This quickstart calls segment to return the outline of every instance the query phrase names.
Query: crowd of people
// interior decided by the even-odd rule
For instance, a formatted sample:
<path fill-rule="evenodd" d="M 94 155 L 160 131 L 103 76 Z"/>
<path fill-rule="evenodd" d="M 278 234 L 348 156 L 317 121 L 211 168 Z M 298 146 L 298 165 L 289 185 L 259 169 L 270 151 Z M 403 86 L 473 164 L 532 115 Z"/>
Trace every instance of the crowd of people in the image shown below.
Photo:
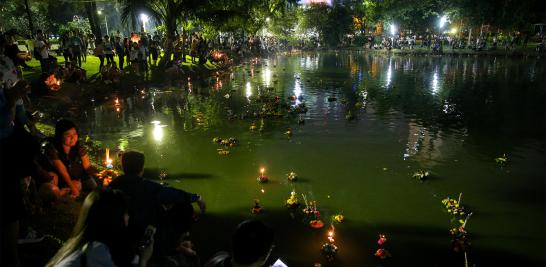
<path fill-rule="evenodd" d="M 169 187 L 143 177 L 145 155 L 139 152 L 130 151 L 123 154 L 121 160 L 123 175 L 116 178 L 108 185 L 98 183 L 97 170 L 92 164 L 86 146 L 80 141 L 78 128 L 74 122 L 64 119 L 56 122 L 54 136 L 48 137 L 36 129 L 32 115 L 32 106 L 29 98 L 30 86 L 22 77 L 22 68 L 28 55 L 12 49 L 13 41 L 10 35 L 1 34 L 0 39 L 0 167 L 1 258 L 0 266 L 20 266 L 18 244 L 40 242 L 45 238 L 31 227 L 30 215 L 35 212 L 42 213 L 55 205 L 61 197 L 77 201 L 85 199 L 72 235 L 46 265 L 51 266 L 202 266 L 188 236 L 191 224 L 195 222 L 195 205 L 203 214 L 207 208 L 204 200 L 200 195 Z M 220 254 L 206 266 L 257 266 L 264 262 L 272 246 L 272 230 L 259 221 L 246 221 L 239 226 L 233 239 L 233 252 Z M 65 47 L 69 47 L 67 57 L 71 58 L 64 68 L 75 69 L 80 63 L 77 57 L 86 62 L 74 45 L 85 42 L 75 41 L 76 35 L 69 35 Z M 105 67 L 115 66 L 110 53 L 103 51 L 110 58 Z M 38 44 L 39 52 L 47 51 L 47 46 Z M 45 53 L 42 60 L 48 60 Z M 42 38 L 39 32 L 37 39 Z M 108 51 L 110 46 L 104 46 Z"/>
<path fill-rule="evenodd" d="M 527 48 L 529 40 L 529 34 L 522 38 L 520 35 L 514 34 L 507 37 L 494 35 L 489 37 L 481 36 L 471 39 L 453 37 L 449 35 L 430 34 L 425 36 L 409 35 L 384 36 L 379 39 L 373 36 L 368 36 L 365 47 L 369 49 L 407 49 L 422 48 L 436 52 L 442 52 L 444 47 L 448 47 L 452 49 L 469 49 L 477 51 L 495 50 L 502 47 L 507 51 L 511 51 L 518 47 Z M 539 53 L 544 52 L 545 41 L 545 37 L 540 37 L 537 45 L 535 49 Z M 417 40 L 420 40 L 420 45 L 417 46 Z"/>

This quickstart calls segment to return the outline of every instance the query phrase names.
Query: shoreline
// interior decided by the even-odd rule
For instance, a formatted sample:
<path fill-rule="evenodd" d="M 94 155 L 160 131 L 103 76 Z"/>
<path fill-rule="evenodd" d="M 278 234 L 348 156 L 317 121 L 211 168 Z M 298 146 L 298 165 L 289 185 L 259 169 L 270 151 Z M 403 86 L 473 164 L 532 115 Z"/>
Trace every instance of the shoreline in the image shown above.
<path fill-rule="evenodd" d="M 413 56 L 417 55 L 446 56 L 492 56 L 519 57 L 523 58 L 534 57 L 543 58 L 546 54 L 541 54 L 530 48 L 525 49 L 521 48 L 507 51 L 503 49 L 476 51 L 469 49 L 454 49 L 448 48 L 443 50 L 441 53 L 432 51 L 432 49 L 417 48 L 411 49 L 393 49 L 389 50 L 383 49 L 370 49 L 358 47 L 341 48 L 340 50 L 357 51 L 373 54 L 390 55 L 396 55 Z"/>

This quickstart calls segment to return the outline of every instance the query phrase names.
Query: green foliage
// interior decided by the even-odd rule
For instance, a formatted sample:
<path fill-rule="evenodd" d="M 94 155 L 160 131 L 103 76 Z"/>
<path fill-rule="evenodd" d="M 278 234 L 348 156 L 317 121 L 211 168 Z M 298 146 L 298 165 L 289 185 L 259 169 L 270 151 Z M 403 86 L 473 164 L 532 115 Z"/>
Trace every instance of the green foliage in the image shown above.
<path fill-rule="evenodd" d="M 326 5 L 312 5 L 304 10 L 300 18 L 300 22 L 298 26 L 298 34 L 308 35 L 314 32 L 317 32 L 321 41 L 331 47 L 337 46 L 341 41 L 345 35 L 351 32 L 352 24 L 352 16 L 353 14 L 349 7 L 337 4 L 331 7 Z"/>
<path fill-rule="evenodd" d="M 12 29 L 16 29 L 21 34 L 30 34 L 30 30 L 28 16 L 23 1 L 9 0 L 4 0 L 0 6 L 1 13 L 0 20 L 0 31 L 6 31 Z M 33 4 L 30 8 L 34 29 L 42 29 L 46 31 L 51 28 L 51 22 L 46 15 L 46 6 L 39 4 Z"/>
<path fill-rule="evenodd" d="M 91 29 L 90 24 L 88 19 L 81 19 L 83 20 L 70 21 L 64 25 L 60 25 L 59 28 L 59 34 L 63 35 L 62 34 L 75 31 L 78 32 L 85 34 L 89 34 L 91 33 Z"/>
<path fill-rule="evenodd" d="M 165 25 L 159 25 L 155 27 L 154 31 L 160 34 L 160 35 L 164 35 L 166 33 L 166 29 Z"/>

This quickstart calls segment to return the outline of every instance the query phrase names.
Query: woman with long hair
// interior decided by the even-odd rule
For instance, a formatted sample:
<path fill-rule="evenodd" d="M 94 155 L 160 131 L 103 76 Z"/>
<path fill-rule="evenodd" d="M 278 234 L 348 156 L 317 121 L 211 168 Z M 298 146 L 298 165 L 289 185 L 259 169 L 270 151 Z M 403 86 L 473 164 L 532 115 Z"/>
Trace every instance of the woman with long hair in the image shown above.
<path fill-rule="evenodd" d="M 111 267 L 117 267 L 134 266 L 131 264 L 137 264 L 141 267 L 145 267 L 153 251 L 153 237 L 137 258 L 132 252 L 127 229 L 129 218 L 127 204 L 124 195 L 119 191 L 107 188 L 91 192 L 86 198 L 82 206 L 78 220 L 71 236 L 67 242 L 59 250 L 56 254 L 46 265 L 46 267 L 92 267 L 96 266 Z"/>
<path fill-rule="evenodd" d="M 49 142 L 45 149 L 46 156 L 50 164 L 49 169 L 51 169 L 60 177 L 59 181 L 52 181 L 53 186 L 57 186 L 60 188 L 67 187 L 70 191 L 73 198 L 78 197 L 82 188 L 82 184 L 86 189 L 91 190 L 97 186 L 96 182 L 91 176 L 93 171 L 88 154 L 84 146 L 80 144 L 78 137 L 78 132 L 76 126 L 72 121 L 61 119 L 56 123 L 55 130 L 55 135 Z"/>

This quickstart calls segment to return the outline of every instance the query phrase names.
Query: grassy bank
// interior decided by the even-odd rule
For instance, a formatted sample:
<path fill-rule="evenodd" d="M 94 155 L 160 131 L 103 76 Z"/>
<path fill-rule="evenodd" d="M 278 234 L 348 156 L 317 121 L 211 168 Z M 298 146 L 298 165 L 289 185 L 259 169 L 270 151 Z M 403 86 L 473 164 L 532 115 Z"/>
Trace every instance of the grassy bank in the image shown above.
<path fill-rule="evenodd" d="M 186 55 L 186 61 L 181 64 L 183 70 L 191 72 L 195 72 L 202 69 L 209 70 L 215 70 L 221 67 L 213 62 L 208 61 L 203 65 L 199 65 L 198 61 L 200 60 L 196 59 L 196 63 L 192 63 L 191 57 Z M 100 62 L 99 58 L 95 56 L 89 55 L 87 57 L 86 62 L 82 62 L 82 68 L 86 70 L 88 79 L 92 79 L 99 74 L 99 68 Z M 40 63 L 38 60 L 32 59 L 26 63 L 33 69 L 23 70 L 23 77 L 27 80 L 34 80 L 40 77 L 41 72 Z M 64 57 L 58 55 L 56 58 L 59 65 L 65 65 Z M 127 70 L 131 70 L 130 62 L 126 61 L 124 64 L 124 68 Z M 119 67 L 119 61 L 117 55 L 114 60 Z M 157 65 L 152 65 L 151 70 L 153 71 L 157 69 Z M 103 63 L 106 64 L 106 59 Z"/>

